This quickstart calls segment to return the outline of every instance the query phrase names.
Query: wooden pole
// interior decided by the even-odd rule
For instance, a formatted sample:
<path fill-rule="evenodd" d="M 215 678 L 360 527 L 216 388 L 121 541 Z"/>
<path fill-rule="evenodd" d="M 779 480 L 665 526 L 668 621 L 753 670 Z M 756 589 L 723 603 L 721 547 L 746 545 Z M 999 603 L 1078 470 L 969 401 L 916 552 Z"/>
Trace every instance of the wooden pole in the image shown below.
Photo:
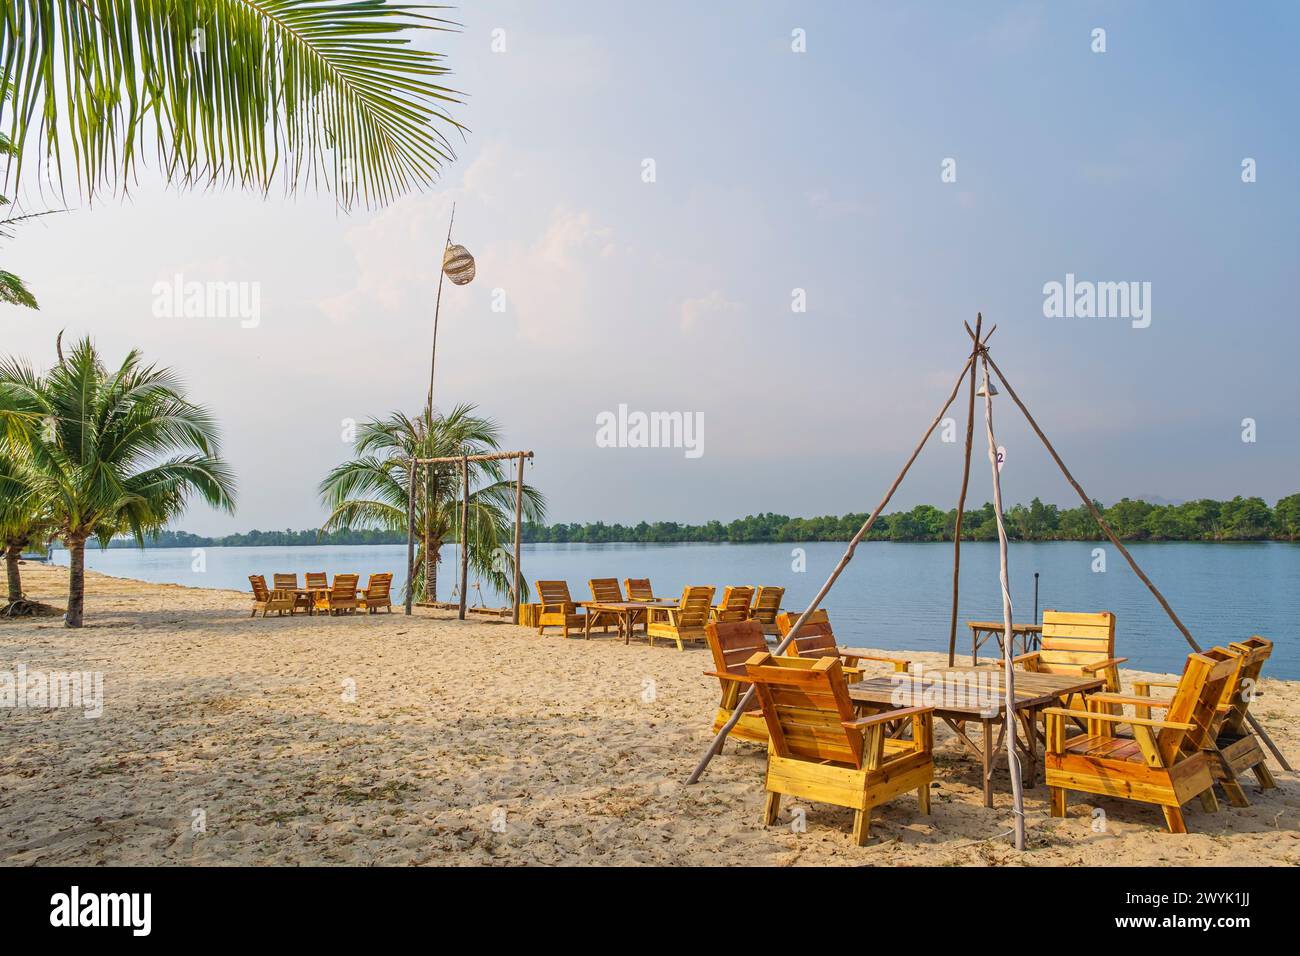
<path fill-rule="evenodd" d="M 954 533 L 953 589 L 948 660 L 948 666 L 953 666 L 955 662 L 955 646 L 957 629 L 961 538 L 965 500 L 967 494 L 971 463 L 976 382 L 976 369 L 973 362 L 970 371 L 968 411 L 962 482 L 959 496 Z M 978 351 L 980 331 L 982 326 L 982 313 L 977 313 L 976 331 L 974 348 Z M 972 359 L 976 353 L 972 351 Z"/>
<path fill-rule="evenodd" d="M 414 573 L 415 569 L 414 548 L 415 506 L 415 486 L 417 469 L 416 460 L 413 456 L 409 464 L 408 486 L 408 530 L 407 553 L 407 570 L 408 576 L 405 603 L 405 615 L 411 615 L 414 590 Z"/>
<path fill-rule="evenodd" d="M 461 523 L 461 557 L 459 619 L 464 620 L 466 616 L 467 596 L 468 553 L 469 478 L 468 465 L 468 456 L 463 456 L 462 461 L 463 493 Z"/>
<path fill-rule="evenodd" d="M 928 427 L 908 459 L 879 504 L 850 541 L 842 557 L 809 605 L 799 616 L 773 653 L 779 656 L 796 637 L 809 615 L 814 612 L 850 561 L 858 544 L 873 525 L 890 500 L 933 432 L 956 397 L 962 381 L 974 362 L 974 353 L 966 361 L 947 399 Z M 719 730 L 687 780 L 688 785 L 696 783 L 712 758 L 720 749 L 726 737 L 738 721 L 754 695 L 754 686 L 750 685 L 741 696 L 730 717 Z"/>
<path fill-rule="evenodd" d="M 1202 649 L 1159 590 L 1142 570 L 1115 534 L 1090 498 L 1071 474 L 1047 437 L 992 358 L 985 352 L 985 358 L 1013 401 L 1024 415 L 1029 425 L 1042 442 L 1069 483 L 1077 493 L 1103 532 L 1122 555 L 1140 580 L 1144 583 L 1195 652 L 1200 653 Z M 1292 768 L 1270 737 L 1252 714 L 1247 711 L 1247 720 L 1264 741 L 1283 768 L 1290 772 Z"/>
<path fill-rule="evenodd" d="M 467 455 L 461 455 L 425 458 L 416 458 L 417 463 L 422 465 L 437 464 L 447 464 L 454 463 L 458 465 L 467 460 L 472 462 L 501 460 L 512 459 L 521 457 L 531 459 L 535 456 L 533 451 L 510 451 Z"/>
<path fill-rule="evenodd" d="M 1013 610 L 1009 588 L 1008 557 L 1008 540 L 1004 522 L 996 444 L 993 427 L 990 382 L 986 357 L 984 363 L 984 404 L 989 457 L 992 473 L 995 513 L 999 536 L 1000 580 L 1002 595 L 1004 630 L 1004 665 L 1005 716 L 1004 722 L 1009 774 L 1013 790 L 1015 846 L 1019 852 L 1025 849 L 1025 825 L 1023 801 L 1023 783 L 1018 755 L 1016 751 L 1017 736 L 1014 684 Z"/>
<path fill-rule="evenodd" d="M 524 457 L 520 454 L 518 461 L 515 502 L 514 557 L 513 579 L 514 583 L 513 594 L 513 623 L 518 626 L 520 622 L 521 596 L 520 582 L 521 578 L 521 537 L 524 465 Z"/>
<path fill-rule="evenodd" d="M 436 366 L 436 347 L 440 306 L 441 291 L 443 286 L 444 274 L 442 256 L 437 263 L 439 279 L 435 303 L 435 319 L 433 329 L 433 340 L 431 352 L 431 361 L 430 380 L 427 405 L 430 421 L 432 425 L 434 378 Z M 450 239 L 454 222 L 455 203 L 453 203 L 443 255 L 445 256 L 446 247 L 450 245 Z"/>

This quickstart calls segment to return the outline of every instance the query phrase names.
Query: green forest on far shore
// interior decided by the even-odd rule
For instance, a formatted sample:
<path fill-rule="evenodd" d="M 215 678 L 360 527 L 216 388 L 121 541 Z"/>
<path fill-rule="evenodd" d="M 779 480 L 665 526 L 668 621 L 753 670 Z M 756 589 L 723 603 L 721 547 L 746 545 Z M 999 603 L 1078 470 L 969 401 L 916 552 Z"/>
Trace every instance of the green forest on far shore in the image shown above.
<path fill-rule="evenodd" d="M 1165 506 L 1126 498 L 1108 507 L 1095 503 L 1118 536 L 1127 541 L 1224 541 L 1297 540 L 1300 536 L 1300 493 L 1280 499 L 1272 508 L 1260 497 L 1237 497 L 1227 502 L 1203 499 Z M 530 543 L 662 543 L 694 542 L 739 543 L 838 541 L 849 540 L 867 518 L 866 513 L 804 518 L 763 512 L 726 523 L 715 520 L 702 525 L 644 521 L 634 525 L 595 523 L 524 524 L 523 540 Z M 363 545 L 406 543 L 404 530 L 343 530 L 324 533 L 313 530 L 250 531 L 212 538 L 179 531 L 164 531 L 146 540 L 148 547 Z M 1006 525 L 1011 539 L 1031 541 L 1102 539 L 1101 530 L 1085 506 L 1063 509 L 1035 498 L 1028 505 L 1018 504 L 1006 509 Z M 952 541 L 957 509 L 944 511 L 929 505 L 881 515 L 865 540 L 905 542 Z M 993 503 L 985 503 L 981 508 L 964 512 L 962 540 L 997 540 Z M 119 538 L 110 547 L 134 547 L 135 541 Z"/>

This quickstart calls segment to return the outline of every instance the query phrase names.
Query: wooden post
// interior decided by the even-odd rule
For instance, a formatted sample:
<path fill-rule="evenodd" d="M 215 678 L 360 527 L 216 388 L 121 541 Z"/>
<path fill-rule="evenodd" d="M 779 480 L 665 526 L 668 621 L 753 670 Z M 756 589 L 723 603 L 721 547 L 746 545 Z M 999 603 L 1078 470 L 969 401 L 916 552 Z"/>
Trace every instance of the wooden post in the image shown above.
<path fill-rule="evenodd" d="M 799 616 L 788 633 L 773 652 L 775 656 L 781 655 L 798 634 L 809 615 L 814 612 L 850 561 L 858 544 L 873 525 L 890 500 L 933 432 L 956 397 L 962 381 L 974 363 L 974 353 L 967 359 L 948 397 L 879 504 L 850 541 L 842 557 L 809 605 Z M 754 696 L 754 685 L 750 684 L 741 696 L 729 718 L 719 730 L 687 780 L 688 785 L 696 783 L 712 758 L 716 754 Z"/>
<path fill-rule="evenodd" d="M 443 260 L 446 249 L 450 244 L 450 238 L 454 222 L 455 204 L 453 202 L 449 224 L 447 238 L 437 264 L 439 279 L 435 303 L 435 319 L 433 329 L 433 339 L 431 353 L 431 362 L 430 381 L 427 404 L 431 426 L 432 420 L 434 385 L 434 378 L 436 367 L 436 346 L 440 308 L 440 300 L 444 277 Z"/>
<path fill-rule="evenodd" d="M 522 492 L 524 472 L 524 455 L 519 455 L 518 460 L 515 506 L 514 548 L 513 591 L 513 623 L 519 626 L 521 610 L 521 591 L 520 587 L 521 573 L 521 535 L 522 513 Z"/>
<path fill-rule="evenodd" d="M 984 401 L 988 451 L 992 473 L 995 513 L 999 536 L 1000 580 L 1002 596 L 1004 631 L 1004 651 L 1003 656 L 1005 703 L 1004 734 L 1006 741 L 1009 774 L 1011 778 L 1014 806 L 1015 847 L 1019 852 L 1025 849 L 1025 827 L 1023 801 L 1023 781 L 1021 775 L 1019 757 L 1016 751 L 1017 733 L 1014 686 L 1012 605 L 1009 588 L 1008 561 L 1008 541 L 1004 521 L 996 443 L 993 431 L 991 389 L 986 356 L 984 362 Z"/>
<path fill-rule="evenodd" d="M 955 662 L 955 643 L 957 630 L 961 536 L 963 522 L 964 506 L 967 494 L 972 454 L 973 424 L 976 384 L 976 368 L 972 361 L 970 372 L 968 411 L 962 482 L 957 507 L 954 537 L 953 588 L 948 659 L 948 666 L 953 666 Z M 978 349 L 980 332 L 982 325 L 982 313 L 977 313 L 975 344 L 974 349 Z"/>
<path fill-rule="evenodd" d="M 466 616 L 467 596 L 468 554 L 469 477 L 468 470 L 468 456 L 462 456 L 463 493 L 461 523 L 461 557 L 459 619 L 464 620 Z"/>
<path fill-rule="evenodd" d="M 1025 417 L 1031 428 L 1040 439 L 1067 480 L 1077 493 L 1103 532 L 1122 555 L 1139 578 L 1147 587 L 1195 652 L 1200 653 L 1202 649 L 1159 590 L 1142 570 L 1115 534 L 1090 498 L 1071 474 L 1047 437 L 992 358 L 985 352 L 984 357 L 1009 395 Z M 1259 734 L 1283 768 L 1290 772 L 1292 768 L 1271 738 L 1252 714 L 1247 711 L 1247 719 L 1253 729 Z"/>
<path fill-rule="evenodd" d="M 409 468 L 408 485 L 408 531 L 407 570 L 408 576 L 404 611 L 406 615 L 411 615 L 414 590 L 414 573 L 415 569 L 414 552 L 415 502 L 415 486 L 417 469 L 416 460 L 413 453 Z"/>

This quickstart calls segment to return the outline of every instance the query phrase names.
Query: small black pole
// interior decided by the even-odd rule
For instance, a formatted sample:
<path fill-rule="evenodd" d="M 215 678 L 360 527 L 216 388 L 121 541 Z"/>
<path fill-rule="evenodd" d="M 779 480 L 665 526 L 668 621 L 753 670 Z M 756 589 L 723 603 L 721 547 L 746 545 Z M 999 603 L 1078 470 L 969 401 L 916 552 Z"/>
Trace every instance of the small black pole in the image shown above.
<path fill-rule="evenodd" d="M 1034 623 L 1040 623 L 1039 618 L 1039 572 L 1034 572 Z"/>

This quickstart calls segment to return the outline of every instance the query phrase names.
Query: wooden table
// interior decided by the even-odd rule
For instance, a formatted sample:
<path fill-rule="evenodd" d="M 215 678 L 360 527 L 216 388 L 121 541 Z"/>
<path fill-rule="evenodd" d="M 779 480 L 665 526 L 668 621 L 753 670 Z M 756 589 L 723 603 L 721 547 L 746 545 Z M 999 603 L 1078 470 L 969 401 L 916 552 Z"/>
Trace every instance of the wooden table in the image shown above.
<path fill-rule="evenodd" d="M 994 637 L 1001 653 L 1005 653 L 1002 639 L 1005 632 L 1004 622 L 986 621 L 972 621 L 967 623 L 971 631 L 972 641 L 972 665 L 978 665 L 978 649 L 985 644 L 990 637 Z M 1037 648 L 1042 629 L 1042 624 L 1014 624 L 1012 628 L 1012 637 L 1013 641 L 1012 656 L 1016 656 L 1014 645 L 1016 638 L 1020 638 L 1021 650 L 1017 653 L 1026 653 Z"/>
<path fill-rule="evenodd" d="M 294 588 L 286 590 L 290 590 L 297 596 L 306 596 L 308 600 L 308 611 L 309 615 L 314 615 L 316 599 L 317 595 L 329 593 L 330 588 Z"/>
<path fill-rule="evenodd" d="M 984 805 L 992 808 L 992 774 L 999 759 L 1005 759 L 1005 694 L 1002 667 L 976 667 L 928 668 L 919 675 L 903 673 L 871 678 L 848 686 L 851 699 L 874 710 L 929 706 L 952 729 L 960 742 L 981 761 Z M 1024 732 L 1015 734 L 1018 746 L 1028 767 L 1027 787 L 1034 786 L 1038 735 L 1036 725 L 1040 710 L 1061 704 L 1072 694 L 1096 691 L 1105 685 L 1102 677 L 1041 674 L 1016 670 L 1014 717 L 1021 722 Z M 969 721 L 981 724 L 982 746 L 975 743 L 964 729 Z M 999 728 L 996 744 L 993 738 L 994 726 Z"/>
<path fill-rule="evenodd" d="M 630 643 L 630 637 L 637 613 L 651 608 L 678 607 L 678 600 L 656 600 L 654 601 L 634 601 L 612 602 L 595 601 L 581 602 L 586 611 L 584 626 L 584 637 L 589 638 L 593 617 L 600 612 L 611 613 L 617 615 L 619 636 L 623 637 L 625 644 Z"/>

